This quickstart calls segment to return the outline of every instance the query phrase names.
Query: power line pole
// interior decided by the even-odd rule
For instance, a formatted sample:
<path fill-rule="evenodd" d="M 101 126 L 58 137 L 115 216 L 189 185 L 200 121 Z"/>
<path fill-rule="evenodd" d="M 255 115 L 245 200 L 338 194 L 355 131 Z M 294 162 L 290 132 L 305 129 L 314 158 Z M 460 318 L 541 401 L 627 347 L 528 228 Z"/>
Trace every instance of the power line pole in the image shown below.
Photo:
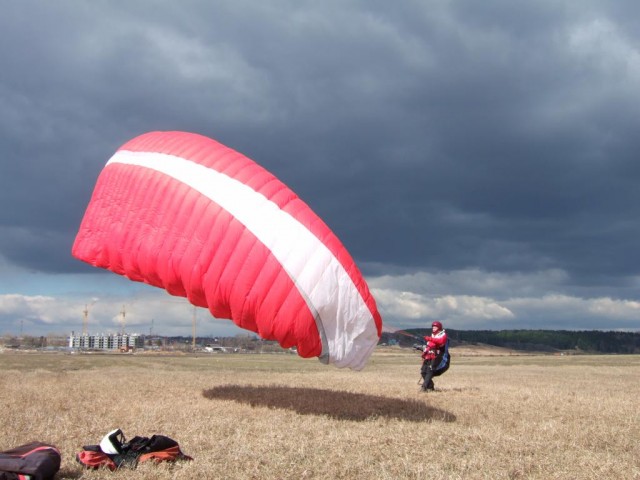
<path fill-rule="evenodd" d="M 195 351 L 196 335 L 196 308 L 194 305 L 193 310 L 192 330 L 192 351 Z"/>

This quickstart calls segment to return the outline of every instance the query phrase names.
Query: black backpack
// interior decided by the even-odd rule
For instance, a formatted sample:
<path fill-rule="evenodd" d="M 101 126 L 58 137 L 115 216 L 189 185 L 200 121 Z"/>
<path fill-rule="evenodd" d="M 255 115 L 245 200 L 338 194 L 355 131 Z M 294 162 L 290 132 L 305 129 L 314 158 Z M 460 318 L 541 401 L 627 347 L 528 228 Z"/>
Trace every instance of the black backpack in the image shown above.
<path fill-rule="evenodd" d="M 59 451 L 55 446 L 40 442 L 33 442 L 12 449 L 0 452 L 0 480 L 52 480 L 60 468 L 61 460 L 61 456 Z"/>

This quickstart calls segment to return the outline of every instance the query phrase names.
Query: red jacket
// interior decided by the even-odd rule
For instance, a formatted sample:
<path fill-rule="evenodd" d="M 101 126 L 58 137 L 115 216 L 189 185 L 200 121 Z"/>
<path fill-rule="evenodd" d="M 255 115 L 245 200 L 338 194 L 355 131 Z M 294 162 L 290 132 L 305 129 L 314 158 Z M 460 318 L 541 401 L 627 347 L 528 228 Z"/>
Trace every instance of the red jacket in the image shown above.
<path fill-rule="evenodd" d="M 425 336 L 424 339 L 427 343 L 423 351 L 422 358 L 425 360 L 430 360 L 435 358 L 443 353 L 447 340 L 447 332 L 443 329 L 432 336 Z"/>

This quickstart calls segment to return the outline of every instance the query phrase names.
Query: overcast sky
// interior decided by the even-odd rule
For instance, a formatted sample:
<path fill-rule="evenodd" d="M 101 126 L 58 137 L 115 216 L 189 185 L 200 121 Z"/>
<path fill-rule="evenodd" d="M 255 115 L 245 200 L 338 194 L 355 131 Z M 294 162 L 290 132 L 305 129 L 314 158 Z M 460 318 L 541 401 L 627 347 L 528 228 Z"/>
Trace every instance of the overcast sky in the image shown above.
<path fill-rule="evenodd" d="M 124 307 L 127 332 L 190 335 L 194 310 L 183 300 L 108 272 L 99 271 L 71 257 L 70 249 L 99 172 L 116 149 L 129 139 L 151 130 L 183 130 L 210 136 L 254 159 L 290 186 L 336 233 L 364 272 L 388 329 L 423 327 L 436 318 L 455 329 L 507 329 L 524 328 L 640 330 L 640 30 L 638 1 L 360 1 L 240 0 L 89 2 L 3 1 L 0 26 L 0 334 L 79 333 L 87 306 L 89 333 L 118 331 Z M 230 321 L 213 319 L 206 310 L 197 310 L 198 334 L 230 335 L 241 332 Z"/>

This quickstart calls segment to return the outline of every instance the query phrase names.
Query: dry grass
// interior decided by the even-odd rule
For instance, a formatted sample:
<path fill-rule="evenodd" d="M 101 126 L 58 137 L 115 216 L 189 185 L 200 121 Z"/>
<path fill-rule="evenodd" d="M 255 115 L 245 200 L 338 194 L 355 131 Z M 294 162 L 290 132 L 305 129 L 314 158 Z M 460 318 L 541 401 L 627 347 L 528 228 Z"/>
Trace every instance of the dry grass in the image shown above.
<path fill-rule="evenodd" d="M 436 379 L 437 392 L 426 394 L 418 392 L 419 358 L 411 352 L 391 349 L 377 351 L 364 372 L 343 371 L 289 355 L 228 355 L 192 356 L 0 354 L 0 450 L 35 440 L 50 442 L 62 449 L 63 465 L 57 479 L 179 479 L 183 478 L 222 479 L 400 479 L 584 479 L 611 478 L 640 479 L 639 356 L 556 357 L 552 356 L 456 356 L 449 372 Z M 158 433 L 173 437 L 195 461 L 158 465 L 142 465 L 135 471 L 84 471 L 73 459 L 83 445 L 97 443 L 104 434 L 119 426 L 128 437 Z"/>

